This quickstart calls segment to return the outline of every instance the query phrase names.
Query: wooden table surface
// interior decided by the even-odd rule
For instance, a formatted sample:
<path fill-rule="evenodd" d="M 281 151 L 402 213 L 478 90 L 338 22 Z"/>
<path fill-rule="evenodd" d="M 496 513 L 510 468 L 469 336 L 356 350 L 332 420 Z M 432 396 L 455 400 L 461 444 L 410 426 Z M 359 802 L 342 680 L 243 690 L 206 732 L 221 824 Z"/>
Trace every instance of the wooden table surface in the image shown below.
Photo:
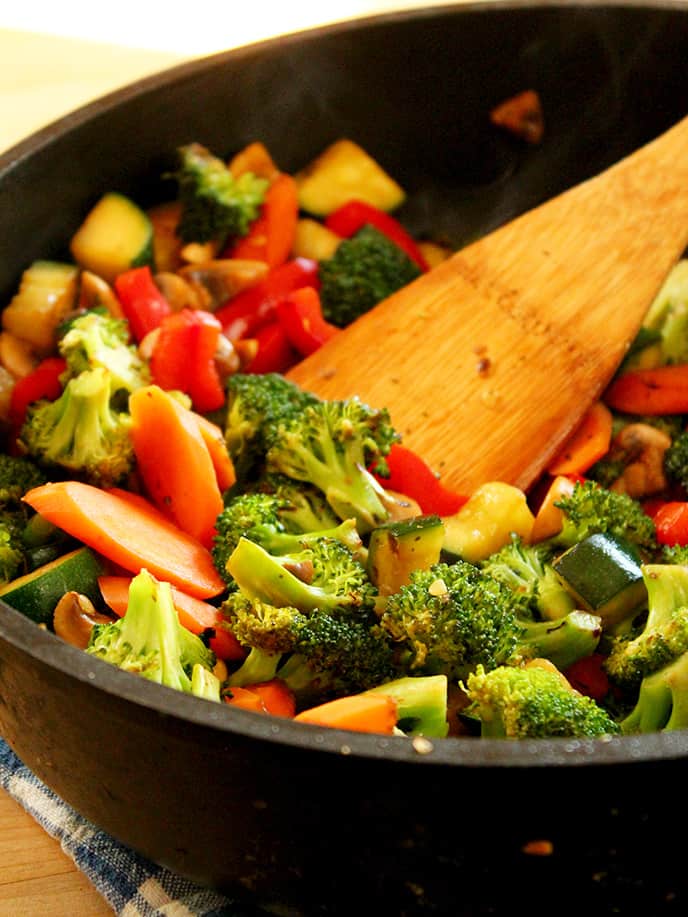
<path fill-rule="evenodd" d="M 182 54 L 145 51 L 0 29 L 0 59 L 3 63 L 0 81 L 0 152 L 5 150 L 36 129 L 58 118 L 82 104 L 136 79 L 183 60 Z M 6 793 L 0 789 L 0 917 L 71 917 L 78 914 L 90 917 L 112 914 L 112 910 L 55 841 Z"/>

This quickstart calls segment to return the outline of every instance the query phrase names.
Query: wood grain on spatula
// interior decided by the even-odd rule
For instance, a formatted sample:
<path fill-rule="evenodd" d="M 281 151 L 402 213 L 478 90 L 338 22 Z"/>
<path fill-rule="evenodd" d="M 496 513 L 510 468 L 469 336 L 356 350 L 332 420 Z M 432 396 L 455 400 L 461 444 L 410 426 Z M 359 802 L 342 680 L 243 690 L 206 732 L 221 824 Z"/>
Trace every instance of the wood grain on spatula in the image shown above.
<path fill-rule="evenodd" d="M 599 175 L 541 205 L 462 250 L 373 309 L 288 373 L 290 379 L 325 398 L 358 396 L 375 407 L 387 407 L 406 444 L 421 454 L 448 486 L 467 493 L 486 480 L 502 480 L 528 489 L 609 381 L 633 339 L 659 287 L 688 244 L 688 119 Z"/>

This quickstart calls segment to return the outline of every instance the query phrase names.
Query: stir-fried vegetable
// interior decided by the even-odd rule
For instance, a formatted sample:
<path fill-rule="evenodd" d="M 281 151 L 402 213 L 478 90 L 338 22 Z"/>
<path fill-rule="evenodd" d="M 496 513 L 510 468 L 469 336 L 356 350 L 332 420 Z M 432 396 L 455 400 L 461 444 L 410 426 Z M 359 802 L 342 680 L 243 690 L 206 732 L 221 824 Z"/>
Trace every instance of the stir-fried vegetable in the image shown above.
<path fill-rule="evenodd" d="M 366 151 L 343 139 L 293 176 L 281 170 L 263 144 L 253 143 L 226 162 L 197 143 L 179 149 L 176 197 L 146 211 L 120 194 L 106 193 L 75 230 L 69 248 L 74 262 L 31 264 L 2 319 L 11 389 L 4 426 L 0 497 L 0 594 L 4 600 L 112 665 L 216 703 L 331 728 L 440 739 L 457 734 L 508 738 L 611 735 L 688 727 L 688 585 L 688 488 L 686 264 L 666 283 L 618 374 L 529 493 L 501 481 L 486 482 L 472 493 L 454 494 L 426 462 L 407 447 L 384 405 L 323 400 L 289 382 L 283 373 L 368 309 L 446 255 L 439 243 L 415 238 L 403 219 L 404 191 Z M 450 463 L 462 461 L 459 436 Z M 63 626 L 70 614 L 79 627 Z"/>

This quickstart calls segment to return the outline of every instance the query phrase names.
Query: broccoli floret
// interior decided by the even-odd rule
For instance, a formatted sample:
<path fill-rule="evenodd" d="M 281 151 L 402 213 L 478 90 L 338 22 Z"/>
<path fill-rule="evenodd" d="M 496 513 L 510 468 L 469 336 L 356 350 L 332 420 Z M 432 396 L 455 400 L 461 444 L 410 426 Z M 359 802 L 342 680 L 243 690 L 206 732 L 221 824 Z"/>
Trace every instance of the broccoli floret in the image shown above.
<path fill-rule="evenodd" d="M 213 652 L 205 646 L 201 638 L 187 630 L 180 624 L 173 600 L 170 583 L 159 581 L 144 569 L 131 580 L 127 610 L 124 616 L 112 623 L 94 625 L 86 651 L 115 666 L 166 686 L 192 694 L 195 683 L 203 696 L 207 696 L 208 688 L 206 677 L 197 673 L 194 683 L 193 671 L 197 665 L 212 672 L 216 660 Z"/>
<path fill-rule="evenodd" d="M 44 470 L 26 456 L 13 456 L 2 453 L 0 457 L 0 507 L 11 507 L 16 508 L 26 505 L 21 503 L 22 496 L 30 490 L 47 482 L 47 477 Z"/>
<path fill-rule="evenodd" d="M 0 514 L 0 583 L 7 583 L 25 572 L 25 555 L 16 527 L 14 516 L 9 516 L 5 514 Z"/>
<path fill-rule="evenodd" d="M 178 184 L 178 196 L 182 206 L 181 218 L 176 230 L 182 241 L 203 243 L 214 240 L 222 242 L 231 236 L 244 236 L 248 231 L 250 223 L 258 217 L 269 182 L 248 171 L 235 178 L 226 164 L 198 142 L 178 148 L 179 165 L 173 176 Z"/>
<path fill-rule="evenodd" d="M 278 373 L 254 374 L 237 373 L 230 376 L 227 383 L 227 410 L 224 430 L 227 446 L 233 462 L 237 479 L 240 486 L 249 481 L 254 481 L 263 474 L 266 454 L 274 436 L 277 423 L 291 416 L 299 416 L 303 409 L 319 401 L 316 396 L 304 391 Z"/>
<path fill-rule="evenodd" d="M 572 596 L 562 585 L 551 563 L 552 553 L 542 545 L 526 545 L 518 536 L 513 536 L 511 540 L 501 549 L 484 560 L 481 565 L 484 571 L 524 597 L 528 606 L 535 617 L 551 621 L 564 617 L 575 609 L 575 602 Z"/>
<path fill-rule="evenodd" d="M 675 436 L 672 440 L 671 444 L 664 454 L 663 465 L 665 473 L 669 481 L 679 485 L 688 491 L 688 430 L 684 430 Z"/>
<path fill-rule="evenodd" d="M 645 559 L 654 559 L 658 550 L 654 523 L 639 503 L 626 494 L 610 491 L 594 482 L 588 480 L 575 483 L 573 491 L 556 502 L 556 506 L 562 510 L 564 518 L 562 530 L 548 541 L 548 546 L 569 547 L 596 533 L 608 533 L 624 539 L 634 545 Z"/>
<path fill-rule="evenodd" d="M 386 682 L 365 692 L 386 695 L 393 699 L 397 708 L 397 729 L 409 736 L 446 737 L 449 731 L 448 714 L 448 681 L 445 675 L 433 675 L 429 676 L 406 676 Z"/>
<path fill-rule="evenodd" d="M 646 339 L 646 346 L 656 347 L 658 351 L 658 363 L 663 364 L 688 362 L 688 259 L 684 258 L 675 265 L 647 312 L 643 322 L 640 340 Z M 658 338 L 658 343 L 648 340 L 653 334 Z"/>
<path fill-rule="evenodd" d="M 362 534 L 385 521 L 389 515 L 386 492 L 367 469 L 374 463 L 378 472 L 384 475 L 387 469 L 385 458 L 399 436 L 392 426 L 387 409 L 374 409 L 354 397 L 344 400 L 319 401 L 302 409 L 298 415 L 285 418 L 278 423 L 267 455 L 267 468 L 297 480 L 312 484 L 322 491 L 329 505 L 341 519 L 355 518 Z"/>
<path fill-rule="evenodd" d="M 131 471 L 134 463 L 133 445 L 130 436 L 131 419 L 129 413 L 116 411 L 111 404 L 111 380 L 108 371 L 101 367 L 82 373 L 70 380 L 56 401 L 41 400 L 30 407 L 26 421 L 21 429 L 20 440 L 28 455 L 43 466 L 58 467 L 83 477 L 93 484 L 105 487 L 117 484 Z"/>
<path fill-rule="evenodd" d="M 322 491 L 312 485 L 289 478 L 284 475 L 274 473 L 266 475 L 247 488 L 249 492 L 269 495 L 281 501 L 280 516 L 287 530 L 297 532 L 314 532 L 334 528 L 341 521 L 328 504 Z"/>
<path fill-rule="evenodd" d="M 290 514 L 291 506 L 275 494 L 255 493 L 244 493 L 231 499 L 217 518 L 216 533 L 212 549 L 213 561 L 219 573 L 230 583 L 234 582 L 227 569 L 227 562 L 243 536 L 260 545 L 269 553 L 286 554 L 297 552 L 307 547 L 310 541 L 326 535 L 344 543 L 354 554 L 363 548 L 354 519 L 341 522 L 335 518 L 332 528 L 312 532 L 304 532 L 291 528 L 294 518 Z"/>
<path fill-rule="evenodd" d="M 87 370 L 102 368 L 109 372 L 112 394 L 120 390 L 132 392 L 150 381 L 150 372 L 147 364 L 140 356 L 135 346 L 131 345 L 128 322 L 96 309 L 77 315 L 70 323 L 58 342 L 59 351 L 67 363 L 67 378 L 74 377 Z"/>
<path fill-rule="evenodd" d="M 620 721 L 621 731 L 625 734 L 644 733 L 688 728 L 688 652 L 685 652 L 672 662 L 644 678 L 641 682 L 635 707 Z"/>
<path fill-rule="evenodd" d="M 340 327 L 345 327 L 396 291 L 405 286 L 421 274 L 420 268 L 403 250 L 373 226 L 367 224 L 350 238 L 342 241 L 331 258 L 321 261 L 319 267 L 320 291 L 323 313 L 328 321 Z"/>
<path fill-rule="evenodd" d="M 688 566 L 688 545 L 662 545 L 659 562 L 667 564 L 674 564 Z"/>
<path fill-rule="evenodd" d="M 608 657 L 605 662 L 605 669 L 610 678 L 622 687 L 637 687 L 642 679 L 670 663 L 688 650 L 688 567 L 668 564 L 651 564 L 642 566 L 643 577 L 647 590 L 647 616 L 640 630 L 612 638 Z"/>
<path fill-rule="evenodd" d="M 534 665 L 524 667 L 502 666 L 487 672 L 481 667 L 468 676 L 464 687 L 471 703 L 466 712 L 480 718 L 482 737 L 517 739 L 557 737 L 595 737 L 618 734 L 619 727 L 606 711 L 592 699 L 571 689 L 559 673 Z"/>
<path fill-rule="evenodd" d="M 358 610 L 354 613 L 332 613 L 325 609 L 313 609 L 307 614 L 292 606 L 277 607 L 237 592 L 230 595 L 223 604 L 223 610 L 231 630 L 242 645 L 250 647 L 250 651 L 240 667 L 229 676 L 228 684 L 242 686 L 278 677 L 288 685 L 301 705 L 342 694 L 355 693 L 389 680 L 396 674 L 392 648 L 377 626 L 372 612 Z"/>
<path fill-rule="evenodd" d="M 397 645 L 400 656 L 409 671 L 418 671 L 429 674 L 445 674 L 450 678 L 464 678 L 480 664 L 488 671 L 502 664 L 516 664 L 533 657 L 546 657 L 563 669 L 578 659 L 591 654 L 597 647 L 601 633 L 599 617 L 581 612 L 574 612 L 554 622 L 529 620 L 524 614 L 523 600 L 516 592 L 468 562 L 459 561 L 451 565 L 439 563 L 426 570 L 416 570 L 411 575 L 410 582 L 393 595 L 386 598 L 379 623 Z"/>
<path fill-rule="evenodd" d="M 306 613 L 317 609 L 332 611 L 373 606 L 376 591 L 367 576 L 365 568 L 342 542 L 330 536 L 322 536 L 308 540 L 307 546 L 298 551 L 281 555 L 272 554 L 248 538 L 241 538 L 225 566 L 241 592 L 247 597 L 279 607 L 292 606 Z"/>

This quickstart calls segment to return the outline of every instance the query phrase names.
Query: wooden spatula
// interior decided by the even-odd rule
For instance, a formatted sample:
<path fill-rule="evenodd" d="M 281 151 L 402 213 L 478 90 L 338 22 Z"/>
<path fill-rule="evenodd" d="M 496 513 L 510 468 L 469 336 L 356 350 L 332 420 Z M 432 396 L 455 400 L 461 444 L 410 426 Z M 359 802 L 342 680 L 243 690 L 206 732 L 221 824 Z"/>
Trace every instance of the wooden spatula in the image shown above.
<path fill-rule="evenodd" d="M 688 122 L 687 118 L 666 133 L 597 176 L 543 204 L 464 249 L 376 307 L 288 373 L 289 377 L 324 398 L 359 396 L 374 407 L 387 407 L 404 443 L 423 456 L 448 486 L 466 494 L 487 480 L 503 480 L 527 490 L 608 383 L 637 332 L 644 315 L 665 278 L 688 244 Z"/>

